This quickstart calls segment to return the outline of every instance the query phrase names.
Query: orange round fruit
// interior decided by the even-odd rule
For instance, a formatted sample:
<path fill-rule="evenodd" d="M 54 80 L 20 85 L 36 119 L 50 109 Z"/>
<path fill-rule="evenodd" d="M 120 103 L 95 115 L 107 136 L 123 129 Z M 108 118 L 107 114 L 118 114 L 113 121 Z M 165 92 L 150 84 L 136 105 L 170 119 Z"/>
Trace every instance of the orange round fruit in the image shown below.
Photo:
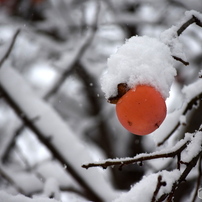
<path fill-rule="evenodd" d="M 167 111 L 165 101 L 160 92 L 157 91 L 154 87 L 147 85 L 138 85 L 130 90 L 120 98 L 116 105 L 116 110 L 117 116 L 121 124 L 129 131 L 134 134 L 139 135 L 146 135 L 156 130 L 161 124 L 165 118 L 166 116 Z"/>

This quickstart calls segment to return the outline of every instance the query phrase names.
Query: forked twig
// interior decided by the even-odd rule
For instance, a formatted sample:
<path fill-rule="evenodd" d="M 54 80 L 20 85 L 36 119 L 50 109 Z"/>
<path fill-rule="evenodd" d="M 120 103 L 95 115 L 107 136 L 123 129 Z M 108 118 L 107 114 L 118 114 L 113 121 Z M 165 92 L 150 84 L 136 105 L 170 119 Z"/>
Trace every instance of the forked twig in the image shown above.
<path fill-rule="evenodd" d="M 153 196 L 151 202 L 156 202 L 156 198 L 159 191 L 162 186 L 166 186 L 166 182 L 164 181 L 162 181 L 162 176 L 160 175 L 159 174 L 158 179 L 155 191 L 154 190 Z"/>

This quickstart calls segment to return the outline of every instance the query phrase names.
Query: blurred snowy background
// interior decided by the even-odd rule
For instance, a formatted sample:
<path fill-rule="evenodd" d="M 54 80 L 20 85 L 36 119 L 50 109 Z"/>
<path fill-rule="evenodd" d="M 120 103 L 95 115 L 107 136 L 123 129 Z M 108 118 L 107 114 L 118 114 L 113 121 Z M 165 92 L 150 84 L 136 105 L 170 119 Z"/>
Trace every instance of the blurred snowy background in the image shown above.
<path fill-rule="evenodd" d="M 114 106 L 107 103 L 100 89 L 100 76 L 106 68 L 107 58 L 128 38 L 135 35 L 146 35 L 158 38 L 161 32 L 178 23 L 182 18 L 187 10 L 194 10 L 202 12 L 202 4 L 201 0 L 113 0 L 0 0 L 0 60 L 4 56 L 9 47 L 16 30 L 21 29 L 11 53 L 3 65 L 0 80 L 2 96 L 0 100 L 0 190 L 5 190 L 9 193 L 15 194 L 19 193 L 31 197 L 45 196 L 66 202 L 71 201 L 111 201 L 120 192 L 129 190 L 131 185 L 137 182 L 147 173 L 153 173 L 157 168 L 153 163 L 147 163 L 141 166 L 135 164 L 125 167 L 121 171 L 116 167 L 105 170 L 94 168 L 87 170 L 80 167 L 84 163 L 107 158 L 126 157 L 132 157 L 139 153 L 150 152 L 155 149 L 155 143 L 151 136 L 141 137 L 129 134 L 118 122 L 115 113 Z M 180 37 L 190 66 L 185 66 L 179 62 L 175 62 L 178 74 L 172 88 L 170 97 L 167 101 L 169 113 L 181 106 L 183 97 L 181 90 L 183 86 L 191 83 L 197 79 L 202 63 L 202 29 L 192 24 Z M 184 131 L 193 132 L 198 128 L 202 120 L 201 112 L 202 106 L 194 110 L 190 116 Z M 181 186 L 176 195 L 176 201 L 183 201 L 193 186 L 193 175 L 185 186 Z M 20 110 L 11 102 L 9 96 L 17 103 Z M 168 165 L 164 162 L 158 162 L 158 167 Z M 40 121 L 44 116 L 45 121 Z M 4 91 L 9 92 L 7 96 Z"/>

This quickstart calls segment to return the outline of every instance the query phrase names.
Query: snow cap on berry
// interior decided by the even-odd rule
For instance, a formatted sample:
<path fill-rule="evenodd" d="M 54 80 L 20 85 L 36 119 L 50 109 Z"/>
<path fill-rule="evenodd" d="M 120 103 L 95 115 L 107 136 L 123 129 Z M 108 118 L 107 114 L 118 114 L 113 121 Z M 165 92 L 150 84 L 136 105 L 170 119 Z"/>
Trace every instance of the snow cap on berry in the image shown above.
<path fill-rule="evenodd" d="M 135 36 L 127 40 L 126 43 L 119 48 L 116 53 L 111 55 L 108 60 L 108 68 L 106 72 L 102 75 L 101 80 L 101 87 L 107 99 L 113 97 L 117 95 L 117 85 L 120 83 L 125 83 L 131 88 L 136 86 L 146 84 L 155 87 L 161 94 L 165 100 L 169 95 L 170 88 L 176 74 L 176 70 L 173 66 L 174 60 L 171 54 L 169 47 L 159 40 L 145 36 Z"/>

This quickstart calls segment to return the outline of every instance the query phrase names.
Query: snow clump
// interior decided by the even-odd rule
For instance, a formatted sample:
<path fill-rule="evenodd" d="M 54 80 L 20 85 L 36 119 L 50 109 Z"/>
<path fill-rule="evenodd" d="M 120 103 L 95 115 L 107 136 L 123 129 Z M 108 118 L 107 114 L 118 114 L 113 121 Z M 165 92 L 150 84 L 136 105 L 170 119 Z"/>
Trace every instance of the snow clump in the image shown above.
<path fill-rule="evenodd" d="M 165 100 L 169 95 L 170 88 L 176 74 L 176 70 L 173 66 L 174 60 L 171 54 L 169 47 L 159 40 L 154 38 L 151 38 L 147 36 L 134 36 L 126 41 L 126 43 L 119 48 L 116 53 L 111 55 L 108 60 L 108 68 L 106 72 L 102 75 L 101 80 L 101 87 L 107 99 L 111 97 L 115 97 L 117 94 L 117 85 L 120 83 L 127 83 L 130 89 L 138 85 L 149 85 L 156 88 L 162 95 Z"/>

